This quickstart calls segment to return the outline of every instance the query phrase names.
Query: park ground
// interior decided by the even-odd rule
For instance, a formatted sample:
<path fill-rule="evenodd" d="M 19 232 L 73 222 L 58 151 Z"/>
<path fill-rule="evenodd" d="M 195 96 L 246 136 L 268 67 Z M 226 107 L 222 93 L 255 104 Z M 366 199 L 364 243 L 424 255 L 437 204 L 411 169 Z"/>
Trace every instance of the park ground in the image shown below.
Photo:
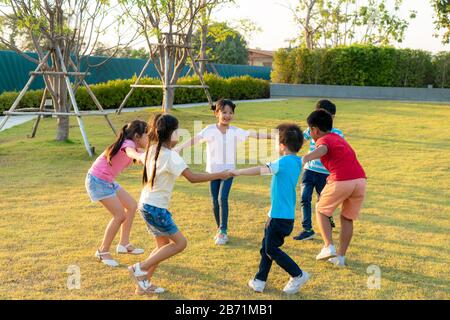
<path fill-rule="evenodd" d="M 27 139 L 33 123 L 29 122 L 0 133 L 0 299 L 406 299 L 450 299 L 450 192 L 449 185 L 450 163 L 450 105 L 410 103 L 362 100 L 335 100 L 338 110 L 335 125 L 342 130 L 355 150 L 368 176 L 367 197 L 360 218 L 355 224 L 354 238 L 348 253 L 348 268 L 336 269 L 314 260 L 322 245 L 320 238 L 306 242 L 296 242 L 290 237 L 286 239 L 285 249 L 312 278 L 296 296 L 285 296 L 281 291 L 289 277 L 274 264 L 265 293 L 256 295 L 245 284 L 256 272 L 263 229 L 269 207 L 269 177 L 240 177 L 235 180 L 230 197 L 229 244 L 221 247 L 215 246 L 213 240 L 215 225 L 211 211 L 208 184 L 191 185 L 181 177 L 177 183 L 170 208 L 178 225 L 189 241 L 186 251 L 162 264 L 154 276 L 154 282 L 168 291 L 160 296 L 140 297 L 135 295 L 126 267 L 141 258 L 134 256 L 119 256 L 120 268 L 111 269 L 96 261 L 93 255 L 110 217 L 98 203 L 91 203 L 84 189 L 84 179 L 92 161 L 86 154 L 75 119 L 71 119 L 71 139 L 65 143 L 54 142 L 55 119 L 44 119 L 34 140 Z M 234 124 L 247 129 L 272 128 L 283 121 L 294 121 L 305 129 L 307 116 L 316 104 L 314 99 L 291 99 L 286 101 L 242 104 L 237 107 Z M 113 135 L 102 117 L 84 118 L 91 144 L 100 152 L 113 141 Z M 201 120 L 205 125 L 215 121 L 205 106 L 172 111 L 183 127 L 193 131 L 193 120 Z M 137 199 L 140 192 L 141 167 L 135 165 L 120 176 L 118 182 Z M 140 216 L 136 215 L 132 236 L 133 244 L 145 248 L 147 254 L 154 248 L 154 241 L 148 234 Z M 81 273 L 81 289 L 67 289 L 68 269 L 70 265 L 79 266 Z M 148 119 L 155 109 L 111 117 L 117 127 L 135 118 Z M 381 283 L 380 289 L 368 289 L 370 265 L 380 267 Z M 300 229 L 301 211 L 298 207 L 295 230 Z M 202 171 L 205 165 L 192 165 L 193 170 Z M 339 231 L 338 211 L 334 217 Z M 304 145 L 301 155 L 309 149 Z"/>

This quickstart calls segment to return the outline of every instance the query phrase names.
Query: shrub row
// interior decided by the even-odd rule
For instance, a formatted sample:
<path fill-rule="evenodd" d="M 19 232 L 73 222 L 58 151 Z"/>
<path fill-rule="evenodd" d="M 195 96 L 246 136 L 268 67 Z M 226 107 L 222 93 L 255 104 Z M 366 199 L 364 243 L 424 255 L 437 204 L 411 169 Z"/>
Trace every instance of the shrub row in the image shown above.
<path fill-rule="evenodd" d="M 205 74 L 205 81 L 209 88 L 211 96 L 215 100 L 221 97 L 238 100 L 265 98 L 270 97 L 269 81 L 253 78 L 249 76 L 244 76 L 225 79 L 212 74 Z M 103 107 L 109 109 L 118 108 L 130 89 L 130 85 L 135 83 L 136 77 L 126 80 L 112 80 L 105 83 L 96 84 L 90 86 L 96 96 Z M 126 107 L 154 106 L 162 104 L 162 89 L 158 88 L 150 88 L 146 89 L 136 89 L 127 102 Z M 175 92 L 175 104 L 202 102 L 207 101 L 204 91 L 201 89 L 177 88 Z M 29 90 L 22 99 L 19 107 L 29 108 L 30 107 L 39 107 L 43 92 L 43 90 Z M 97 108 L 84 87 L 77 89 L 76 98 L 80 110 L 94 110 Z M 0 113 L 9 109 L 18 95 L 18 92 L 5 92 L 0 95 Z M 197 76 L 191 77 L 180 78 L 178 84 L 196 85 L 201 83 Z M 140 84 L 162 84 L 159 80 L 152 78 L 143 78 Z"/>
<path fill-rule="evenodd" d="M 422 50 L 400 49 L 389 47 L 383 47 L 354 45 L 354 46 L 309 50 L 305 48 L 281 49 L 275 53 L 274 58 L 273 70 L 271 76 L 272 82 L 279 83 L 308 84 L 348 85 L 359 86 L 406 87 L 425 87 L 429 86 L 450 88 L 450 53 L 446 52 L 434 56 L 430 53 Z"/>

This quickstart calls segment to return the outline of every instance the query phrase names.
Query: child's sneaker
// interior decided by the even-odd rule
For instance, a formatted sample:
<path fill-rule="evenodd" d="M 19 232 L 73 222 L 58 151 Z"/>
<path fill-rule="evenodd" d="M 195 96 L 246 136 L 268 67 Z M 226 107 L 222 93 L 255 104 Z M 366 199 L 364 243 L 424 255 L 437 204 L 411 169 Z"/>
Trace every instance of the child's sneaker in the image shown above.
<path fill-rule="evenodd" d="M 333 217 L 329 217 L 329 221 L 330 221 L 331 228 L 335 228 L 336 227 Z"/>
<path fill-rule="evenodd" d="M 264 290 L 266 282 L 256 279 L 251 279 L 253 280 L 249 280 L 248 285 L 251 288 L 256 292 L 262 293 Z"/>
<path fill-rule="evenodd" d="M 333 257 L 336 257 L 336 250 L 334 246 L 334 245 L 331 244 L 327 247 L 323 247 L 320 253 L 316 256 L 316 260 L 326 260 Z"/>
<path fill-rule="evenodd" d="M 215 244 L 218 245 L 225 245 L 228 241 L 228 237 L 226 233 L 219 233 L 216 238 L 215 240 Z"/>
<path fill-rule="evenodd" d="M 344 267 L 346 266 L 345 261 L 345 257 L 343 256 L 339 256 L 338 254 L 338 256 L 328 259 L 328 263 L 329 262 L 334 265 L 338 267 Z"/>
<path fill-rule="evenodd" d="M 315 235 L 315 232 L 312 230 L 304 230 L 298 235 L 293 237 L 294 240 L 304 241 L 305 240 L 310 240 L 314 239 Z"/>
<path fill-rule="evenodd" d="M 290 279 L 286 285 L 283 290 L 286 294 L 293 294 L 297 293 L 302 286 L 309 280 L 310 276 L 307 272 L 303 271 L 302 275 L 294 278 L 291 277 Z"/>

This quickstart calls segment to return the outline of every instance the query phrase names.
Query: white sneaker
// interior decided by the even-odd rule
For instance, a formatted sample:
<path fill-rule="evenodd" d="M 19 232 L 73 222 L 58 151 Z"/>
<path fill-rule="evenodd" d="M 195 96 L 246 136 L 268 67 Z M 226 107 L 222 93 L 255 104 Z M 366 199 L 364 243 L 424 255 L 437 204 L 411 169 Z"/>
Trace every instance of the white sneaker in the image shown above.
<path fill-rule="evenodd" d="M 316 256 L 316 260 L 328 260 L 329 258 L 336 257 L 336 250 L 334 246 L 334 245 L 331 244 L 327 247 L 323 247 L 320 253 Z"/>
<path fill-rule="evenodd" d="M 95 254 L 95 258 L 96 256 L 99 260 L 101 262 L 106 265 L 111 267 L 115 267 L 119 266 L 119 263 L 116 261 L 112 259 L 104 259 L 103 257 L 104 255 L 108 255 L 111 253 L 107 252 L 99 252 L 99 250 L 97 250 Z"/>
<path fill-rule="evenodd" d="M 345 257 L 343 256 L 339 256 L 338 254 L 338 256 L 328 259 L 328 263 L 329 262 L 334 265 L 338 267 L 344 267 L 346 266 L 345 261 Z"/>
<path fill-rule="evenodd" d="M 228 236 L 225 234 L 218 234 L 216 238 L 215 243 L 217 245 L 225 245 L 228 241 Z"/>
<path fill-rule="evenodd" d="M 118 244 L 116 248 L 116 252 L 119 254 L 130 254 L 137 255 L 142 254 L 144 253 L 144 249 L 139 248 L 135 248 L 131 250 L 130 251 L 131 244 L 128 244 L 124 246 L 119 244 Z"/>
<path fill-rule="evenodd" d="M 286 285 L 283 290 L 286 294 L 293 294 L 297 293 L 302 286 L 310 279 L 310 275 L 307 272 L 303 271 L 302 275 L 294 278 L 291 277 L 287 284 Z"/>
<path fill-rule="evenodd" d="M 249 280 L 248 285 L 251 288 L 256 292 L 262 293 L 264 290 L 266 283 L 267 282 L 256 279 L 251 279 L 253 280 Z"/>

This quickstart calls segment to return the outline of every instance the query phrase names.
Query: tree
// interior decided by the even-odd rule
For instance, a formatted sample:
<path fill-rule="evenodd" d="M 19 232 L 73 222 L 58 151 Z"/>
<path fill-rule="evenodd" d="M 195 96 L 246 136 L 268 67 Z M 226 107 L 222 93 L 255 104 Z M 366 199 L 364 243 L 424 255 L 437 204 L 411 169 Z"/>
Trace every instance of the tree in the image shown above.
<path fill-rule="evenodd" d="M 398 13 L 403 0 L 392 0 L 393 10 L 390 9 L 385 0 L 366 0 L 362 2 L 357 0 L 298 0 L 298 4 L 295 8 L 290 7 L 297 23 L 302 30 L 301 34 L 297 40 L 309 49 L 320 47 L 334 47 L 342 45 L 361 44 L 386 45 L 395 42 L 401 42 L 409 25 L 409 20 L 399 17 Z M 416 14 L 415 11 L 411 11 L 408 19 L 414 19 Z"/>
<path fill-rule="evenodd" d="M 0 43 L 10 50 L 14 50 L 25 58 L 37 64 L 44 62 L 46 54 L 50 53 L 51 63 L 45 63 L 42 69 L 62 73 L 58 76 L 43 75 L 46 88 L 52 98 L 56 110 L 63 113 L 70 112 L 71 106 L 68 97 L 68 88 L 62 75 L 64 71 L 56 48 L 60 49 L 65 66 L 69 67 L 71 59 L 79 71 L 82 62 L 87 63 L 87 69 L 98 66 L 90 64 L 88 59 L 99 43 L 100 36 L 112 29 L 118 29 L 123 22 L 123 18 L 115 19 L 111 22 L 107 19 L 115 12 L 116 6 L 111 5 L 108 0 L 0 0 L 0 15 L 3 21 L 0 31 Z M 67 140 L 69 135 L 69 117 L 64 115 L 57 116 L 57 129 L 56 140 L 60 141 Z M 16 41 L 19 35 L 25 35 L 32 43 L 32 50 L 38 54 L 37 60 L 25 52 L 28 48 L 21 41 Z M 119 48 L 121 44 L 121 34 L 117 33 L 117 43 L 114 47 Z M 80 78 L 74 85 L 75 91 L 79 84 Z M 107 62 L 106 58 L 102 63 Z"/>
<path fill-rule="evenodd" d="M 248 64 L 248 55 L 247 44 L 243 36 L 237 31 L 233 29 L 226 23 L 215 22 L 209 26 L 205 44 L 206 44 L 205 53 L 210 59 L 217 63 L 232 64 Z M 201 52 L 202 35 L 200 31 L 193 35 L 193 46 L 196 52 Z"/>
<path fill-rule="evenodd" d="M 435 19 L 434 23 L 437 31 L 444 29 L 444 33 L 442 36 L 442 44 L 446 44 L 450 43 L 450 0 L 433 0 L 431 1 L 435 11 Z M 436 34 L 434 35 L 437 37 L 440 35 Z"/>
<path fill-rule="evenodd" d="M 170 87 L 165 88 L 163 98 L 164 111 L 168 112 L 173 105 L 175 88 L 171 86 L 176 84 L 182 70 L 186 63 L 188 56 L 187 52 L 184 47 L 191 44 L 193 31 L 201 10 L 215 2 L 215 0 L 120 0 L 123 5 L 128 6 L 127 11 L 128 16 L 134 20 L 137 24 L 140 32 L 146 40 L 150 56 L 158 73 L 162 83 L 168 83 Z M 167 75 L 164 67 L 167 63 Z M 156 38 L 156 44 L 151 42 Z"/>

